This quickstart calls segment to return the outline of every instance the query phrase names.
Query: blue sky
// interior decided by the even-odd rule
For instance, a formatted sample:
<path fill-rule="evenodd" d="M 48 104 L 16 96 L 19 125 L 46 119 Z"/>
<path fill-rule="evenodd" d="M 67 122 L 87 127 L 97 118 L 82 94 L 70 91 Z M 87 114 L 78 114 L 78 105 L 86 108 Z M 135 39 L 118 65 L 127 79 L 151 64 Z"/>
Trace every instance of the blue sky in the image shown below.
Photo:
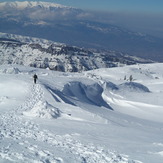
<path fill-rule="evenodd" d="M 84 9 L 98 10 L 103 11 L 127 12 L 131 12 L 154 13 L 163 13 L 163 0 L 49 0 L 51 1 L 62 4 L 67 5 Z"/>

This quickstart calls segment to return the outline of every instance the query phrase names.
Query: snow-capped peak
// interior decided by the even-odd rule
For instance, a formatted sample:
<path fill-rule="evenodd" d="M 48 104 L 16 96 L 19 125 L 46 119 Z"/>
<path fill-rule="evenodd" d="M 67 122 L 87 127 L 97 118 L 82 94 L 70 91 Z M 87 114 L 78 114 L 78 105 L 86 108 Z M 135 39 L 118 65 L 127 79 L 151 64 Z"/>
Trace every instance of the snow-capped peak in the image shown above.
<path fill-rule="evenodd" d="M 24 1 L 22 2 L 16 1 L 12 2 L 6 2 L 0 3 L 0 8 L 9 7 L 19 9 L 31 8 L 35 7 L 48 8 L 52 7 L 57 8 L 65 8 L 67 7 L 59 4 L 47 2 L 35 1 Z"/>

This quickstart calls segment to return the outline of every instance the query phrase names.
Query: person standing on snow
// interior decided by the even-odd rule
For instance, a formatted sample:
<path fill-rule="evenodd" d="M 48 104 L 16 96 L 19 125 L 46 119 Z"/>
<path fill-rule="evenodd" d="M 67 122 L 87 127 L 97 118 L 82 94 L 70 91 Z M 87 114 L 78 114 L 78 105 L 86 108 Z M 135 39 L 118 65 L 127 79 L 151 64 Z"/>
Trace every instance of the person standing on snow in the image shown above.
<path fill-rule="evenodd" d="M 33 77 L 34 79 L 34 80 L 35 85 L 38 78 L 36 74 L 35 73 Z"/>

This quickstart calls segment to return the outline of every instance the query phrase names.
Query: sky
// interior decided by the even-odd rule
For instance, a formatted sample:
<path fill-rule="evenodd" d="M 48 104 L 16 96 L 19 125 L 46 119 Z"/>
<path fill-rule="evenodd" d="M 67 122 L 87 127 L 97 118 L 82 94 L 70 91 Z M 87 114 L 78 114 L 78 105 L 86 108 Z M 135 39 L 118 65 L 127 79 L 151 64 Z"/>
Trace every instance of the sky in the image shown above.
<path fill-rule="evenodd" d="M 152 13 L 163 13 L 163 9 L 162 11 L 163 5 L 163 0 L 50 0 L 57 3 L 65 4 L 63 5 L 69 5 L 74 7 L 78 7 L 78 8 L 95 10 L 102 11 L 113 11 L 118 12 L 116 11 L 127 12 L 135 12 Z"/>

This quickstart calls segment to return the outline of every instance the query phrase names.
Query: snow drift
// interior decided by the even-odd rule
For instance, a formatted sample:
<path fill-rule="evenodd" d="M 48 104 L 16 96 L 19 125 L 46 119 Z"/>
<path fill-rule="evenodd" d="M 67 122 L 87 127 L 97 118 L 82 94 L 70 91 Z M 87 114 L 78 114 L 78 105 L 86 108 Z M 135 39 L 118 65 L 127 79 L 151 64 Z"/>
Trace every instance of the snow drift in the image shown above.
<path fill-rule="evenodd" d="M 73 81 L 75 82 L 71 82 L 65 85 L 64 86 L 63 90 L 62 92 L 66 95 L 71 97 L 75 97 L 74 98 L 83 102 L 86 103 L 99 106 L 103 106 L 111 109 L 107 103 L 103 100 L 102 95 L 103 91 L 104 91 L 102 87 L 102 85 L 101 87 L 98 83 L 90 84 L 92 85 L 87 85 L 83 83 L 76 81 L 77 82 Z"/>
<path fill-rule="evenodd" d="M 47 102 L 45 101 L 46 102 L 39 101 L 39 102 L 35 104 L 33 108 L 29 111 L 23 113 L 24 115 L 32 117 L 38 117 L 48 119 L 58 118 L 60 115 L 60 111 L 56 108 Z"/>
<path fill-rule="evenodd" d="M 148 88 L 142 84 L 134 82 L 127 82 L 120 84 L 118 87 L 119 91 L 123 91 L 121 90 L 128 92 L 126 91 L 131 92 L 137 92 L 141 93 L 146 92 L 150 92 Z"/>

